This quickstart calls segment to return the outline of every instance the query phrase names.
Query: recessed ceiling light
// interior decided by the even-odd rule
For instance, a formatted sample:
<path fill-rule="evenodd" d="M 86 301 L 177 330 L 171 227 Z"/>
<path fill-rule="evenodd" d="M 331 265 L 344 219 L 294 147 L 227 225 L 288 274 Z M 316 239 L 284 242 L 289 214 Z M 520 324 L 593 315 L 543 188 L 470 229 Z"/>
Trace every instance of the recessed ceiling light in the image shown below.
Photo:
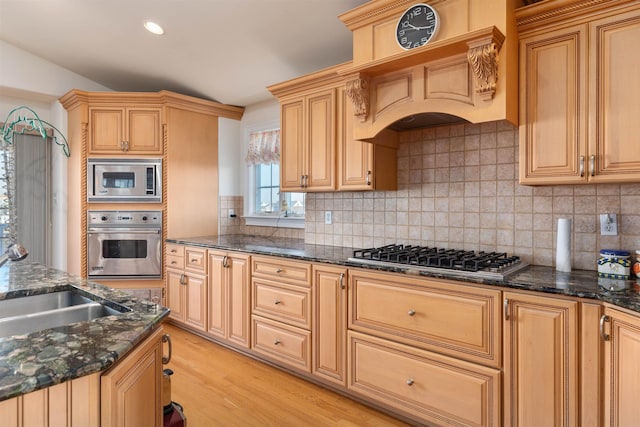
<path fill-rule="evenodd" d="M 145 21 L 144 24 L 145 29 L 146 29 L 150 32 L 157 35 L 161 35 L 164 34 L 164 29 L 158 24 L 154 22 L 150 21 Z"/>

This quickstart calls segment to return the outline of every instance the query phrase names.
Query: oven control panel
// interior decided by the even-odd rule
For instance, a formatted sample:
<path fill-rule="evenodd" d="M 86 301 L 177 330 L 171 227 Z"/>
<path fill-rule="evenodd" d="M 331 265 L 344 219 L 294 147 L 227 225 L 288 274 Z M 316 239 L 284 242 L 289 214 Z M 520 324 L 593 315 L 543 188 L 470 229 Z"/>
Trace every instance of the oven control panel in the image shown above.
<path fill-rule="evenodd" d="M 162 224 L 162 211 L 87 211 L 88 226 L 97 226 L 101 225 L 112 226 L 142 226 L 146 225 L 159 226 Z"/>

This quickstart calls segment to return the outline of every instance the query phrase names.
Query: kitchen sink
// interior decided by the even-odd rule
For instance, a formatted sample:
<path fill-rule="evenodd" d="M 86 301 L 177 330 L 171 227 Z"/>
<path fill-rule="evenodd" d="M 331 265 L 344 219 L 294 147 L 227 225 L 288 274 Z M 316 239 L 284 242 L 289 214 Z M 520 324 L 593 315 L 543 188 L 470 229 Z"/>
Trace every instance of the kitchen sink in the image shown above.
<path fill-rule="evenodd" d="M 16 298 L 0 301 L 0 337 L 29 333 L 51 328 L 63 326 L 78 322 L 86 321 L 107 316 L 120 314 L 120 311 L 96 301 L 73 290 L 64 291 Z"/>

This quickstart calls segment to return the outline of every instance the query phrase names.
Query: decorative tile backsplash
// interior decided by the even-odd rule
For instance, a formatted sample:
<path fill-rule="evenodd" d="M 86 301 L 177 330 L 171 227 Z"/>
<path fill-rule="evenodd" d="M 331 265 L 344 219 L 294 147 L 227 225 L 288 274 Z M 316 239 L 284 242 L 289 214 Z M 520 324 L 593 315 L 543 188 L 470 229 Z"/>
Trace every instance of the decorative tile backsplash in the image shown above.
<path fill-rule="evenodd" d="M 247 226 L 242 218 L 244 211 L 243 196 L 220 196 L 219 203 L 219 234 L 223 235 L 227 234 L 242 234 L 258 236 L 266 236 L 282 238 L 293 238 L 304 239 L 304 229 L 297 229 L 255 226 Z M 236 217 L 231 219 L 228 215 L 229 209 L 234 209 Z"/>
<path fill-rule="evenodd" d="M 598 184 L 531 187 L 518 185 L 518 130 L 511 123 L 499 121 L 480 124 L 464 124 L 402 132 L 398 153 L 398 191 L 319 193 L 308 193 L 306 204 L 306 228 L 303 236 L 307 243 L 351 247 L 368 247 L 394 243 L 416 244 L 469 250 L 502 251 L 521 256 L 526 262 L 548 266 L 554 266 L 557 223 L 559 218 L 570 218 L 572 222 L 572 268 L 595 270 L 599 249 L 606 248 L 630 250 L 640 249 L 640 184 Z M 600 236 L 598 213 L 618 213 L 619 234 L 615 236 Z M 324 212 L 332 210 L 332 224 L 326 226 Z"/>

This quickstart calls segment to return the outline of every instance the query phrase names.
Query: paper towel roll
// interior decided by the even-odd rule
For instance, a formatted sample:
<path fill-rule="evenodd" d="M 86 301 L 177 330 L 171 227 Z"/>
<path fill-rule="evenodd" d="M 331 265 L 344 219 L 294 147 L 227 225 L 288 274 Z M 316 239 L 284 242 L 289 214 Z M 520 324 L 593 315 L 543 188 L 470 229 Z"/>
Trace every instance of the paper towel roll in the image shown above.
<path fill-rule="evenodd" d="M 571 219 L 567 218 L 558 218 L 556 253 L 556 270 L 563 272 L 571 272 Z"/>

